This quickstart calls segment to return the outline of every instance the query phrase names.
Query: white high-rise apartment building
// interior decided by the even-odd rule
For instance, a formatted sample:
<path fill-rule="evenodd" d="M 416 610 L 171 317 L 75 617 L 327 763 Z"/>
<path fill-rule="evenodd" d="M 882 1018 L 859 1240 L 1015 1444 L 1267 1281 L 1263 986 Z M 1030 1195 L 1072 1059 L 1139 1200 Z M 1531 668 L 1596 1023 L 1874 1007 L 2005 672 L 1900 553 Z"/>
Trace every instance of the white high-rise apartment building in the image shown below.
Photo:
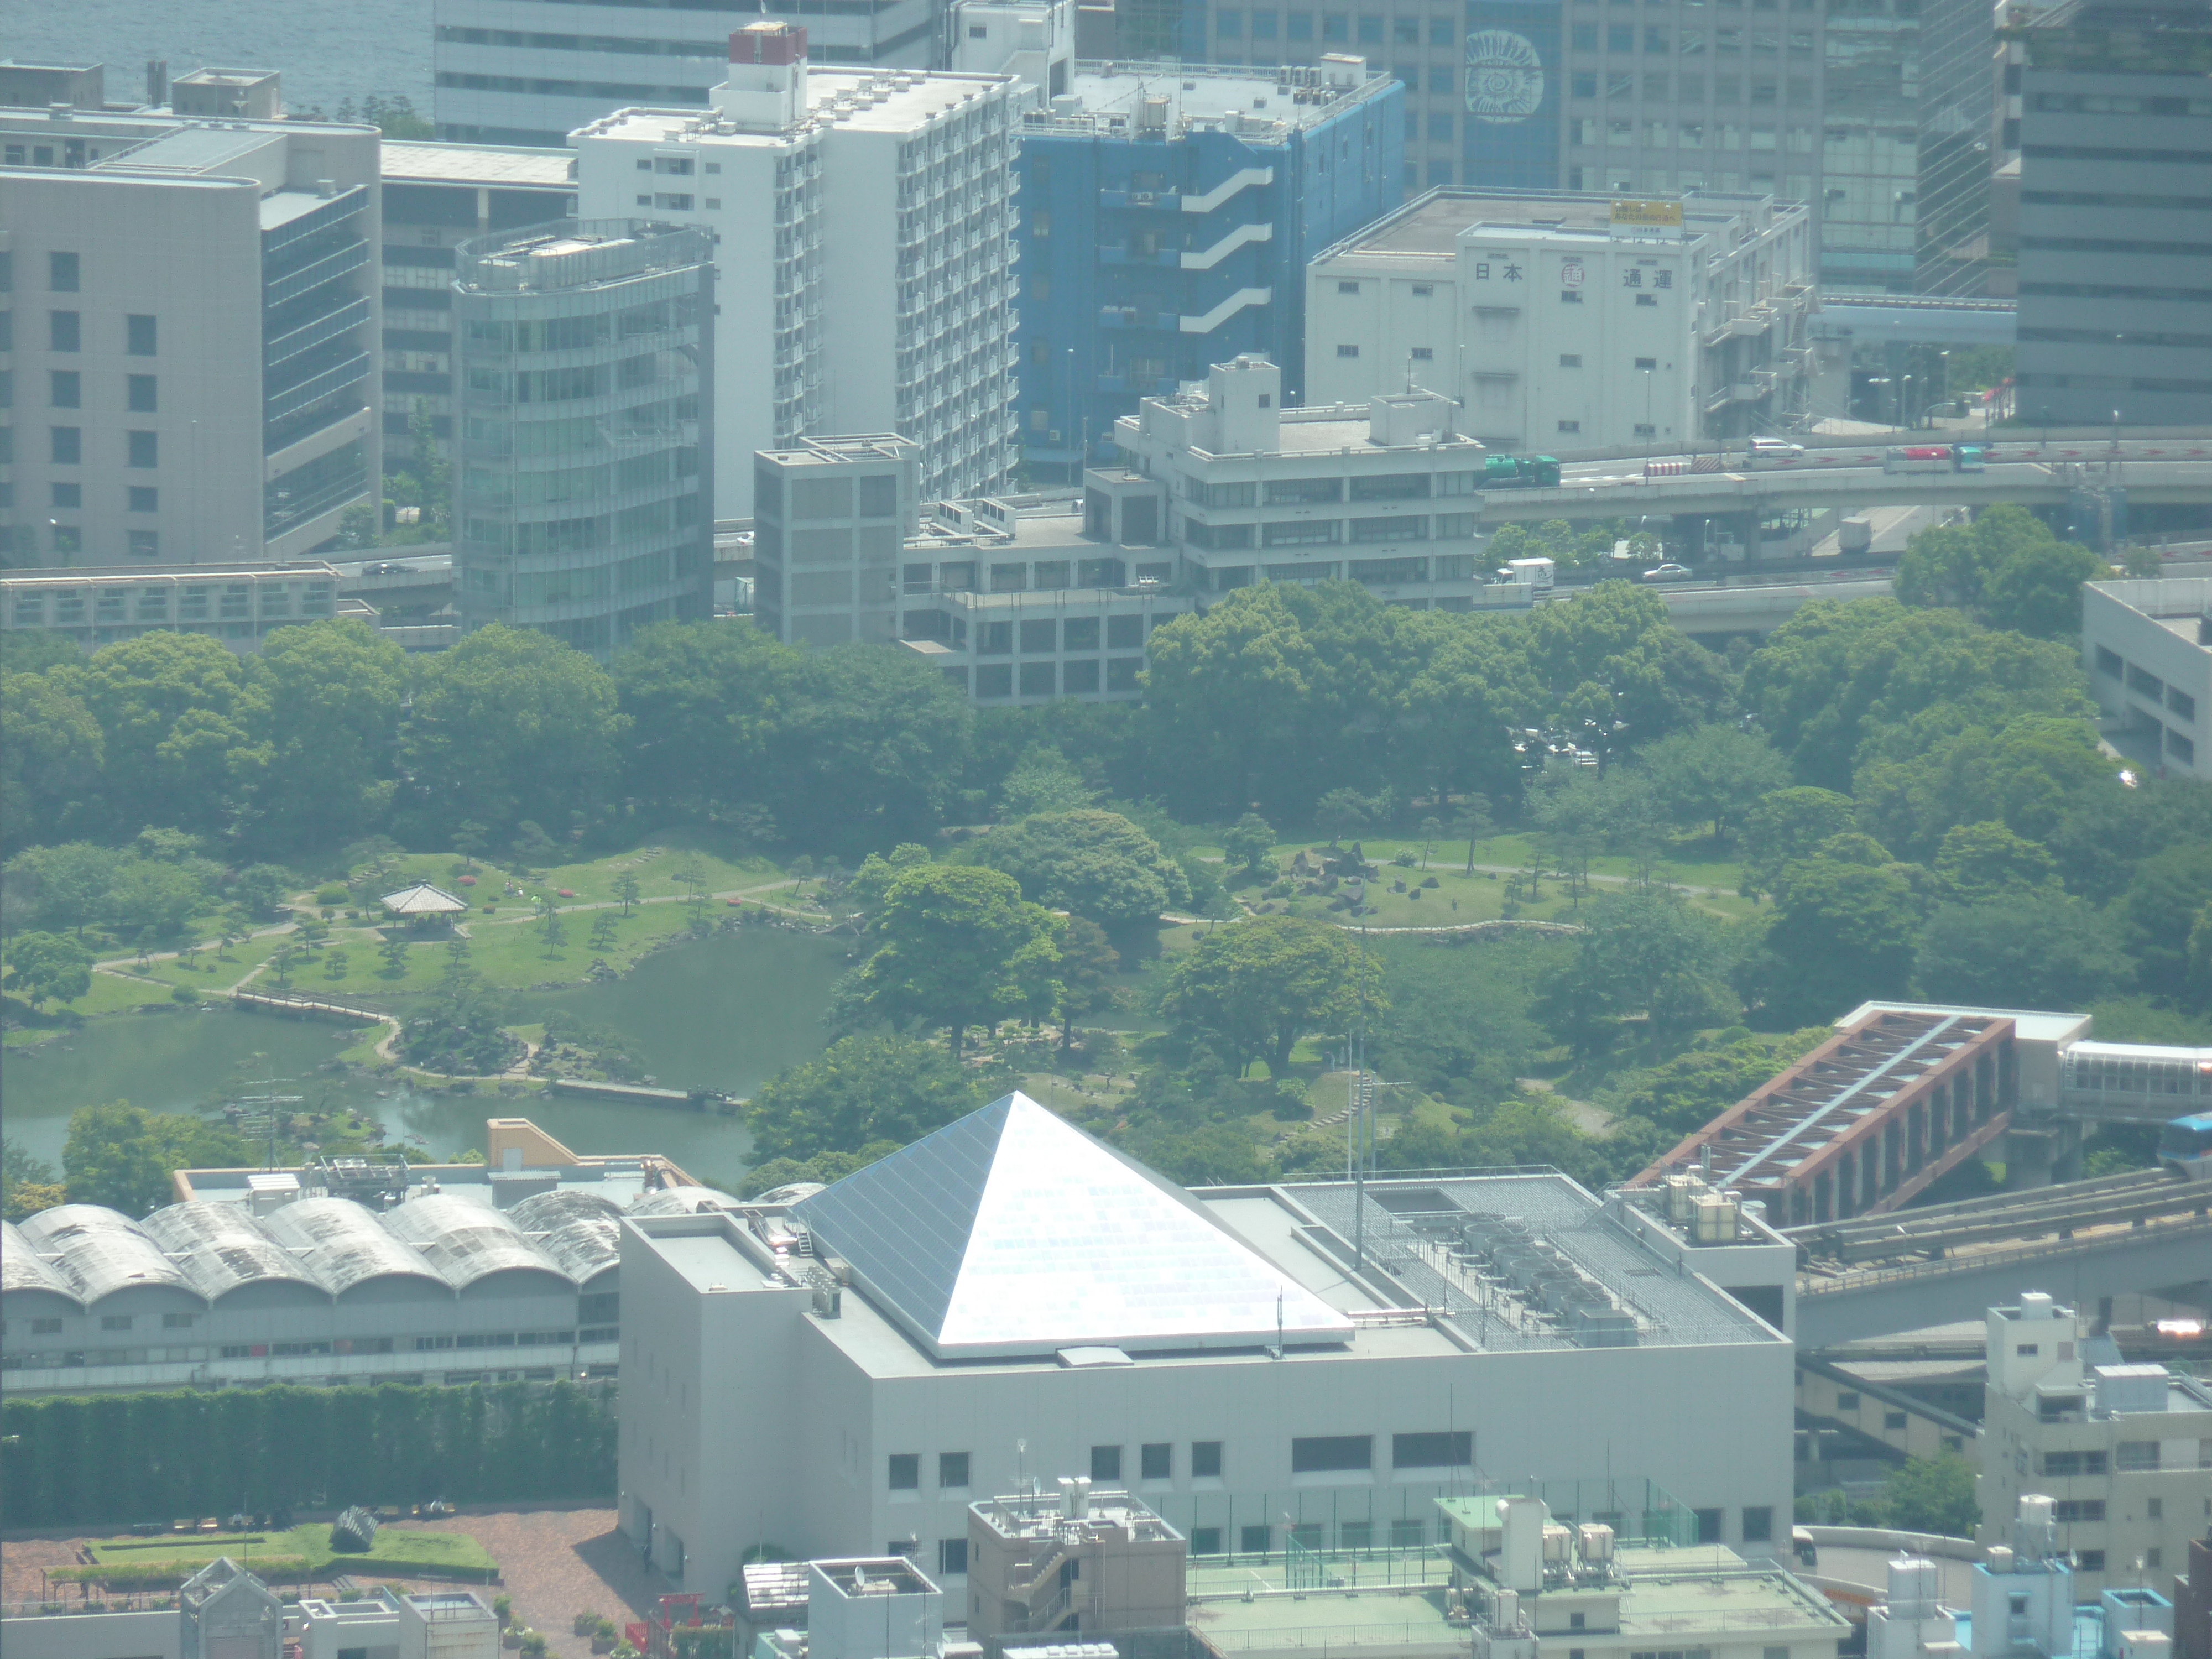
<path fill-rule="evenodd" d="M 1814 363 L 1805 331 L 1814 298 L 1817 242 L 1809 210 L 1764 197 L 1686 191 L 1678 198 L 1632 202 L 1577 192 L 1436 191 L 1324 252 L 1309 267 L 1305 357 L 1310 402 L 1351 402 L 1416 385 L 1459 399 L 1464 431 L 1505 453 L 1559 453 L 1648 447 L 1662 454 L 1772 426 L 1805 408 Z"/>
<path fill-rule="evenodd" d="M 715 380 L 717 507 L 724 515 L 750 516 L 755 451 L 789 447 L 806 435 L 895 433 L 920 445 L 920 494 L 925 498 L 964 497 L 998 489 L 1012 466 L 1016 431 L 1013 331 L 1016 319 L 1012 165 L 1020 83 L 1010 75 L 809 70 L 805 28 L 764 21 L 731 35 L 729 76 L 706 111 L 626 109 L 576 131 L 580 210 L 585 217 L 647 218 L 705 228 L 716 240 L 720 309 Z"/>

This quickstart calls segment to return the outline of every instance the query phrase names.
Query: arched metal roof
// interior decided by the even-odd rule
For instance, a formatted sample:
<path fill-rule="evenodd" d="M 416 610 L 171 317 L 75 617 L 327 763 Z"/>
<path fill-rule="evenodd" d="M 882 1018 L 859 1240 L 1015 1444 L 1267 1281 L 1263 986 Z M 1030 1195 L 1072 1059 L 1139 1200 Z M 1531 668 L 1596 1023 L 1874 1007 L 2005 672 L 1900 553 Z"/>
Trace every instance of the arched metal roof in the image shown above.
<path fill-rule="evenodd" d="M 714 1188 L 685 1185 L 666 1188 L 640 1194 L 629 1206 L 625 1213 L 634 1216 L 677 1215 L 699 1213 L 715 1209 L 733 1209 L 739 1201 L 730 1194 Z"/>
<path fill-rule="evenodd" d="M 417 1253 L 392 1236 L 366 1207 L 350 1200 L 326 1197 L 303 1199 L 276 1209 L 259 1223 L 265 1233 L 279 1245 L 296 1253 L 332 1295 L 342 1295 L 366 1281 L 380 1278 L 408 1278 L 431 1282 L 449 1295 L 453 1286 Z"/>
<path fill-rule="evenodd" d="M 620 1213 L 619 1206 L 600 1194 L 569 1188 L 556 1188 L 532 1195 L 514 1205 L 506 1213 L 526 1233 L 535 1235 L 551 1233 L 576 1220 L 592 1217 L 612 1217 Z"/>
<path fill-rule="evenodd" d="M 76 1204 L 58 1206 L 32 1217 L 21 1225 L 21 1233 L 40 1254 L 58 1258 L 51 1264 L 87 1305 L 126 1288 L 167 1287 L 198 1297 L 198 1292 L 185 1273 L 137 1224 L 112 1210 L 98 1206 Z"/>
<path fill-rule="evenodd" d="M 383 1224 L 396 1239 L 412 1246 L 456 1288 L 462 1290 L 494 1273 L 520 1269 L 535 1270 L 563 1278 L 569 1277 L 551 1257 L 532 1243 L 508 1216 L 449 1194 L 433 1194 L 412 1199 L 382 1215 Z"/>
<path fill-rule="evenodd" d="M 252 1215 L 238 1206 L 201 1200 L 167 1206 L 149 1216 L 142 1227 L 166 1253 L 179 1259 L 186 1275 L 210 1303 L 249 1283 L 294 1282 L 327 1296 L 331 1289 L 312 1267 L 271 1238 Z"/>
<path fill-rule="evenodd" d="M 611 1215 L 590 1215 L 574 1219 L 537 1241 L 579 1286 L 619 1263 L 619 1222 Z"/>
<path fill-rule="evenodd" d="M 57 1295 L 74 1303 L 79 1300 L 76 1293 L 63 1278 L 39 1257 L 32 1243 L 14 1223 L 0 1223 L 0 1292 L 38 1291 Z"/>

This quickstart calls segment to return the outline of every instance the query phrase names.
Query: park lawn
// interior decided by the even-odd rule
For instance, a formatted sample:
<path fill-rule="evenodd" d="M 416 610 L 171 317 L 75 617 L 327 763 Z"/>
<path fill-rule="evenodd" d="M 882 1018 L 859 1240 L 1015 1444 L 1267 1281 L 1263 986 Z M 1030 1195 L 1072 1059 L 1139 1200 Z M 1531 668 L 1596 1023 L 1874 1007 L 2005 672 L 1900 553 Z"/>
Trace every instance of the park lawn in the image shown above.
<path fill-rule="evenodd" d="M 552 893 L 567 887 L 577 896 L 562 904 L 604 903 L 616 900 L 615 883 L 625 871 L 636 875 L 642 897 L 649 900 L 683 896 L 685 887 L 678 872 L 694 870 L 708 893 L 725 894 L 782 880 L 783 870 L 767 859 L 757 856 L 733 859 L 708 851 L 664 841 L 588 862 L 559 865 L 545 871 L 538 879 L 523 884 L 532 894 Z"/>
<path fill-rule="evenodd" d="M 471 963 L 488 985 L 511 988 L 581 981 L 593 959 L 604 958 L 611 969 L 623 972 L 647 951 L 684 930 L 692 918 L 689 906 L 663 903 L 640 906 L 624 919 L 617 908 L 561 913 L 562 944 L 549 954 L 541 923 L 534 918 L 501 921 L 478 915 L 471 923 Z M 617 944 L 611 949 L 594 949 L 590 943 L 593 927 L 602 916 L 613 916 Z M 442 972 L 445 945 L 410 947 L 434 959 Z M 718 901 L 702 908 L 709 921 L 733 914 Z M 368 965 L 371 975 L 379 965 L 372 955 Z"/>
<path fill-rule="evenodd" d="M 1450 927 L 1495 920 L 1504 915 L 1504 880 L 1482 872 L 1469 879 L 1455 871 L 1433 867 L 1425 874 L 1436 876 L 1439 884 L 1416 899 L 1411 896 L 1425 872 L 1385 866 L 1383 876 L 1368 884 L 1368 902 L 1374 914 L 1365 919 L 1370 929 Z M 1300 893 L 1289 898 L 1264 901 L 1271 911 L 1328 921 L 1347 927 L 1357 927 L 1358 921 L 1346 908 L 1329 909 L 1329 896 Z M 1546 882 L 1539 902 L 1521 903 L 1516 914 L 1528 920 L 1573 921 L 1572 908 L 1561 884 Z M 1407 893 L 1389 891 L 1390 881 L 1403 878 L 1408 883 Z"/>
<path fill-rule="evenodd" d="M 1658 878 L 1673 884 L 1700 888 L 1712 887 L 1733 894 L 1741 882 L 1741 866 L 1737 861 L 1717 858 L 1711 838 L 1703 835 L 1671 838 L 1656 870 Z M 1497 870 L 1517 870 L 1527 866 L 1534 838 L 1525 832 L 1497 835 L 1474 844 L 1474 863 L 1479 875 L 1485 865 Z M 1345 845 L 1357 840 L 1370 863 L 1382 866 L 1387 873 L 1406 873 L 1390 861 L 1401 852 L 1412 853 L 1418 861 L 1424 844 L 1419 836 L 1346 836 Z M 1415 865 L 1416 874 L 1465 872 L 1469 844 L 1463 840 L 1429 842 L 1426 868 Z M 1627 878 L 1637 873 L 1634 860 L 1603 855 L 1592 860 L 1591 873 Z M 1325 838 L 1281 842 L 1273 854 L 1279 869 L 1301 852 L 1326 847 Z M 1241 880 L 1234 884 L 1249 896 L 1255 884 Z"/>
<path fill-rule="evenodd" d="M 87 994 L 67 1005 L 71 1011 L 84 1017 L 131 1011 L 151 1005 L 173 1004 L 169 987 L 105 971 L 94 971 Z"/>
<path fill-rule="evenodd" d="M 369 1553 L 343 1554 L 330 1548 L 330 1524 L 310 1522 L 284 1531 L 198 1534 L 99 1540 L 86 1547 L 95 1565 L 80 1571 L 82 1577 L 96 1579 L 101 1568 L 125 1568 L 139 1574 L 174 1569 L 187 1574 L 226 1554 L 251 1567 L 254 1558 L 303 1561 L 310 1577 L 332 1570 L 402 1572 L 416 1568 L 489 1573 L 498 1565 L 479 1542 L 466 1534 L 418 1530 L 391 1523 L 380 1528 Z"/>
<path fill-rule="evenodd" d="M 214 945 L 209 942 L 200 952 L 195 964 L 188 966 L 173 957 L 157 960 L 141 969 L 134 963 L 127 964 L 132 971 L 157 978 L 172 986 L 185 984 L 206 994 L 228 990 L 242 981 L 251 971 L 274 954 L 292 936 L 275 933 L 243 939 L 231 948 L 227 960 L 218 958 Z"/>

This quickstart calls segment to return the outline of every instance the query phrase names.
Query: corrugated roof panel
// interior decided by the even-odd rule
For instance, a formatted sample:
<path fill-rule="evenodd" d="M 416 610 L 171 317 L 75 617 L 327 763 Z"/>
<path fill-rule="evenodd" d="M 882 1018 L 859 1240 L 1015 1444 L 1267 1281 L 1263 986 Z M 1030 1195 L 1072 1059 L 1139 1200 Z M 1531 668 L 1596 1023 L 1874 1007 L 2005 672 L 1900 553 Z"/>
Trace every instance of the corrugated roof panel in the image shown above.
<path fill-rule="evenodd" d="M 603 1195 L 571 1188 L 558 1188 L 524 1199 L 505 1212 L 522 1231 L 534 1235 L 553 1232 L 574 1221 L 592 1217 L 612 1217 L 620 1213 L 620 1206 Z"/>
<path fill-rule="evenodd" d="M 368 1280 L 386 1276 L 427 1279 L 450 1292 L 453 1285 L 416 1253 L 389 1234 L 366 1207 L 350 1200 L 325 1197 L 306 1199 L 279 1207 L 261 1223 L 268 1236 L 289 1250 L 297 1251 L 331 1294 L 340 1295 Z"/>
<path fill-rule="evenodd" d="M 382 1223 L 393 1237 L 413 1247 L 453 1285 L 463 1291 L 483 1278 L 502 1271 L 533 1269 L 564 1278 L 568 1276 L 552 1257 L 538 1248 L 507 1215 L 449 1194 L 432 1194 L 413 1199 L 383 1214 Z"/>
<path fill-rule="evenodd" d="M 136 1223 L 115 1211 L 97 1206 L 78 1204 L 60 1206 L 35 1215 L 21 1224 L 21 1233 L 40 1254 L 58 1258 L 51 1263 L 87 1304 L 124 1289 L 165 1286 L 197 1297 L 199 1293 L 182 1269 L 169 1260 L 157 1243 Z"/>
<path fill-rule="evenodd" d="M 32 1243 L 14 1223 L 0 1223 L 0 1291 L 44 1291 L 76 1302 L 76 1293 L 63 1278 L 39 1257 Z"/>
<path fill-rule="evenodd" d="M 271 1238 L 241 1206 L 196 1200 L 156 1210 L 143 1224 L 145 1231 L 170 1255 L 179 1258 L 187 1277 L 210 1302 L 250 1283 L 287 1281 L 300 1284 L 327 1296 L 331 1290 L 311 1265 Z"/>
<path fill-rule="evenodd" d="M 681 1215 L 735 1208 L 739 1201 L 729 1194 L 708 1188 L 686 1185 L 666 1188 L 641 1194 L 629 1204 L 626 1213 L 635 1216 Z"/>

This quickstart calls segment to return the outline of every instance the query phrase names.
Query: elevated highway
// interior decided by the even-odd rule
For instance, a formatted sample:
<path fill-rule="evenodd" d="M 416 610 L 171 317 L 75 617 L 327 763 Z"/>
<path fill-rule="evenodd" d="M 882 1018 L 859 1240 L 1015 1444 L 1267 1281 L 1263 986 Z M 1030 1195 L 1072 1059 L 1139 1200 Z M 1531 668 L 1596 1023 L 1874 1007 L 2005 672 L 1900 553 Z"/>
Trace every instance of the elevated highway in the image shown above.
<path fill-rule="evenodd" d="M 2015 1298 L 2024 1290 L 2043 1290 L 2079 1305 L 2113 1294 L 2202 1283 L 2212 1275 L 2212 1183 L 2149 1170 L 1787 1231 L 1802 1252 L 1796 1303 L 1798 1341 L 1813 1347 L 1978 1317 L 1986 1307 Z"/>
<path fill-rule="evenodd" d="M 1489 524 L 1643 514 L 1698 517 L 1761 514 L 1786 507 L 1856 509 L 1881 505 L 1984 506 L 2006 501 L 2029 506 L 2063 506 L 2074 491 L 2087 487 L 2124 490 L 2130 501 L 2148 504 L 2212 504 L 2212 437 L 2203 441 L 2145 441 L 2100 446 L 2089 441 L 2002 442 L 1991 447 L 1985 470 L 1975 472 L 1886 471 L 1883 464 L 1887 446 L 1856 444 L 1808 450 L 1796 460 L 1748 468 L 1711 455 L 1661 458 L 1646 464 L 1618 460 L 1570 465 L 1555 489 L 1493 489 L 1484 495 L 1483 520 Z"/>

